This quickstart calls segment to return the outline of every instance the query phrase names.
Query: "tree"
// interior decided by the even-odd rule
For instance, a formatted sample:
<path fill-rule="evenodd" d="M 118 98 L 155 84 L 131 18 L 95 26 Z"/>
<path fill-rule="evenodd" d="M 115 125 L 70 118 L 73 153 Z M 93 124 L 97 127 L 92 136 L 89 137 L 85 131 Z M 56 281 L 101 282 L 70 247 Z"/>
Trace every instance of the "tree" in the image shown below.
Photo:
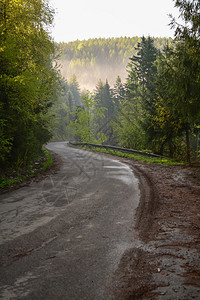
<path fill-rule="evenodd" d="M 138 43 L 136 50 L 137 51 L 137 55 L 133 55 L 130 59 L 128 66 L 130 70 L 129 69 L 129 74 L 131 77 L 131 72 L 134 68 L 134 72 L 138 80 L 142 85 L 142 90 L 144 94 L 143 97 L 148 89 L 152 89 L 153 76 L 157 71 L 155 63 L 157 55 L 159 53 L 157 49 L 154 45 L 154 41 L 151 37 L 145 38 L 143 35 L 141 43 Z"/>
<path fill-rule="evenodd" d="M 116 113 L 119 109 L 120 104 L 122 104 L 125 99 L 125 97 L 126 91 L 121 79 L 119 75 L 118 74 L 116 81 L 114 85 L 113 92 L 114 101 L 115 105 L 114 104 L 115 108 Z"/>
<path fill-rule="evenodd" d="M 74 106 L 80 106 L 81 102 L 80 89 L 79 84 L 77 80 L 77 78 L 75 74 L 73 74 L 70 80 L 69 84 L 69 88 L 72 94 L 73 94 L 74 102 Z"/>
<path fill-rule="evenodd" d="M 155 134 L 152 117 L 155 113 L 155 85 L 154 80 L 157 72 L 157 68 L 155 63 L 157 57 L 159 53 L 153 43 L 153 39 L 149 37 L 148 38 L 142 37 L 141 43 L 138 43 L 137 50 L 137 54 L 132 56 L 128 65 L 128 75 L 127 86 L 128 92 L 126 96 L 127 100 L 135 104 L 130 106 L 134 109 L 133 115 L 135 115 L 139 107 L 140 115 L 140 120 L 137 124 L 137 127 L 140 126 L 142 132 L 144 129 L 146 134 L 147 147 L 152 146 L 154 151 L 158 149 L 156 149 L 157 140 L 155 140 Z M 128 103 L 125 104 L 128 105 Z"/>
<path fill-rule="evenodd" d="M 187 159 L 190 163 L 190 142 L 189 138 L 190 134 L 199 123 L 200 117 L 200 103 L 199 99 L 200 91 L 200 49 L 199 44 L 200 22 L 199 16 L 200 12 L 200 2 L 195 0 L 191 1 L 181 0 L 175 2 L 175 6 L 179 8 L 181 17 L 186 25 L 179 25 L 173 18 L 171 23 L 174 28 L 176 28 L 175 32 L 176 38 L 173 45 L 170 49 L 166 49 L 164 57 L 159 64 L 159 74 L 157 82 L 157 92 L 162 99 L 162 101 L 175 119 L 179 119 L 181 124 L 182 132 L 185 131 L 187 148 Z"/>
<path fill-rule="evenodd" d="M 95 99 L 98 100 L 97 105 L 97 107 L 105 109 L 104 114 L 104 118 L 100 118 L 98 121 L 99 126 L 102 133 L 105 134 L 109 143 L 112 143 L 112 138 L 113 132 L 111 124 L 115 112 L 114 107 L 114 103 L 113 98 L 112 91 L 109 84 L 107 80 L 105 84 L 100 80 L 97 85 L 95 92 Z"/>
<path fill-rule="evenodd" d="M 172 0 L 175 2 L 175 6 L 179 9 L 180 14 L 180 18 L 184 21 L 183 24 L 181 24 L 177 23 L 176 19 L 171 15 L 171 21 L 170 26 L 171 24 L 172 29 L 175 29 L 175 37 L 180 40 L 190 40 L 191 44 L 196 43 L 194 44 L 198 45 L 200 34 L 199 17 L 200 5 L 200 1 L 198 0 Z"/>
<path fill-rule="evenodd" d="M 97 106 L 97 104 L 98 100 L 95 100 L 93 95 L 91 93 L 87 92 L 82 98 L 83 104 L 83 106 L 76 107 L 76 111 L 74 113 L 73 111 L 74 119 L 73 117 L 74 120 L 69 123 L 68 129 L 70 133 L 71 138 L 75 138 L 77 142 L 94 143 L 100 143 L 104 142 L 105 138 L 105 135 L 99 130 L 98 129 L 98 125 L 97 120 L 98 120 L 104 117 L 103 108 Z"/>
<path fill-rule="evenodd" d="M 48 120 L 45 116 L 49 108 L 57 97 L 57 92 L 59 84 L 59 77 L 55 68 L 53 68 L 52 63 L 56 50 L 55 46 L 47 30 L 53 21 L 53 11 L 45 1 L 41 0 L 32 0 L 24 2 L 23 0 L 13 1 L 15 0 L 1 0 L 0 15 L 1 13 L 0 30 L 0 63 L 1 67 L 0 74 L 0 110 L 1 128 L 0 130 L 1 146 L 0 162 L 5 165 L 9 162 L 18 166 L 29 161 L 40 153 L 42 144 L 48 141 L 50 137 L 50 132 L 48 128 Z"/>
<path fill-rule="evenodd" d="M 86 88 L 93 90 L 94 84 L 98 82 L 99 78 L 107 78 L 110 85 L 113 85 L 118 74 L 124 81 L 127 75 L 126 72 L 126 67 L 129 57 L 136 54 L 135 46 L 141 41 L 141 37 L 134 37 L 106 38 L 99 38 L 80 41 L 75 41 L 67 43 L 59 43 L 59 47 L 61 48 L 62 55 L 60 58 L 63 66 L 62 71 L 63 76 L 68 79 L 74 74 L 78 77 L 80 84 Z M 154 44 L 158 49 L 162 49 L 166 43 L 170 43 L 173 39 L 161 38 L 153 38 Z"/>
<path fill-rule="evenodd" d="M 51 129 L 52 139 L 55 140 L 64 140 L 68 139 L 68 136 L 67 127 L 70 123 L 71 113 L 73 110 L 74 105 L 73 100 L 73 95 L 69 89 L 69 85 L 66 81 L 62 79 L 61 82 L 61 86 L 62 88 L 60 92 L 59 96 L 57 100 L 49 111 L 48 116 L 52 121 Z"/>
<path fill-rule="evenodd" d="M 70 111 L 71 113 L 73 110 L 74 105 L 75 107 L 74 102 L 74 98 L 72 93 L 70 89 L 67 93 L 67 100 Z"/>
<path fill-rule="evenodd" d="M 144 149 L 146 145 L 145 144 L 146 140 L 145 135 L 145 133 L 141 125 L 142 111 L 141 104 L 139 100 L 135 101 L 131 101 L 129 99 L 125 100 L 124 100 L 123 104 L 120 106 L 120 110 L 117 115 L 114 121 L 113 122 L 113 130 L 116 137 L 116 140 L 119 145 L 125 147 L 135 149 Z"/>

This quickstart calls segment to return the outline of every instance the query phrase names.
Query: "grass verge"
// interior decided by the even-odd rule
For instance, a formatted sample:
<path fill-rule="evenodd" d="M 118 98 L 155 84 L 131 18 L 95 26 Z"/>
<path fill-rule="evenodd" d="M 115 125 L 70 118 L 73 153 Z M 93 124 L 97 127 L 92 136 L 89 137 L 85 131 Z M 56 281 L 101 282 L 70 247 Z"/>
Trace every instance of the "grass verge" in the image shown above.
<path fill-rule="evenodd" d="M 44 148 L 43 147 L 43 152 L 45 156 L 46 159 L 45 160 L 42 164 L 41 171 L 44 171 L 48 168 L 53 164 L 52 154 Z"/>
<path fill-rule="evenodd" d="M 99 152 L 108 154 L 125 158 L 127 158 L 143 162 L 159 164 L 160 165 L 171 166 L 176 165 L 180 165 L 184 166 L 189 165 L 185 162 L 174 159 L 166 158 L 154 157 L 138 154 L 134 154 L 126 153 L 118 151 L 106 149 L 95 147 L 89 147 L 85 146 L 81 148 L 83 148 L 95 152 Z"/>
<path fill-rule="evenodd" d="M 31 163 L 27 168 L 23 168 L 16 170 L 10 170 L 1 175 L 0 176 L 0 189 L 2 189 L 10 187 L 20 183 L 27 179 L 35 177 L 36 175 L 48 169 L 53 163 L 52 157 L 51 153 L 44 148 L 43 147 L 43 152 L 41 156 L 38 160 Z"/>

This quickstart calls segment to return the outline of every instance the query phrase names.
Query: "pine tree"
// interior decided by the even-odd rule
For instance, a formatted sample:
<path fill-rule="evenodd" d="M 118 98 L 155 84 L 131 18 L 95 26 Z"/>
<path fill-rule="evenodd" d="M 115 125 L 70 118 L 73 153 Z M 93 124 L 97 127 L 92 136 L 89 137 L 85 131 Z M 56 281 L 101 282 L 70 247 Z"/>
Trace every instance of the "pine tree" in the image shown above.
<path fill-rule="evenodd" d="M 200 21 L 199 17 L 200 11 L 200 2 L 195 0 L 191 1 L 183 0 L 175 1 L 175 6 L 179 8 L 181 18 L 184 21 L 184 25 L 178 25 L 175 19 L 172 19 L 171 25 L 175 30 L 175 34 L 176 38 L 173 45 L 170 49 L 166 49 L 164 56 L 160 63 L 157 84 L 157 93 L 160 95 L 163 106 L 168 109 L 174 118 L 180 120 L 182 134 L 185 132 L 187 148 L 187 159 L 190 163 L 190 140 L 191 132 L 198 128 L 200 117 L 200 103 L 199 99 L 200 91 L 200 80 L 199 76 L 200 72 L 200 47 L 199 43 L 200 33 Z"/>
<path fill-rule="evenodd" d="M 143 37 L 141 43 L 138 43 L 136 50 L 137 50 L 137 54 L 131 57 L 128 66 L 128 74 L 127 87 L 129 92 L 127 96 L 130 101 L 135 102 L 135 104 L 133 107 L 141 106 L 142 110 L 141 121 L 141 125 L 146 133 L 148 144 L 153 141 L 156 133 L 154 129 L 152 117 L 154 116 L 156 110 L 155 103 L 155 85 L 154 80 L 157 72 L 157 68 L 155 64 L 157 57 L 159 53 L 155 46 L 152 38 L 150 37 L 147 38 Z"/>
<path fill-rule="evenodd" d="M 100 130 L 107 136 L 108 142 L 112 143 L 112 128 L 111 123 L 114 117 L 114 104 L 112 91 L 109 84 L 107 79 L 105 85 L 100 79 L 96 87 L 95 94 L 95 99 L 98 99 L 97 106 L 105 109 L 104 114 L 104 118 L 99 120 L 99 122 Z"/>
<path fill-rule="evenodd" d="M 80 88 L 77 78 L 75 74 L 73 74 L 69 82 L 69 88 L 71 92 L 73 95 L 74 100 L 74 104 L 75 106 L 79 106 L 81 105 L 81 101 Z"/>
<path fill-rule="evenodd" d="M 122 104 L 125 99 L 125 97 L 126 91 L 124 86 L 119 75 L 118 76 L 114 85 L 113 92 L 114 99 L 115 105 L 115 110 L 118 111 L 120 104 Z"/>

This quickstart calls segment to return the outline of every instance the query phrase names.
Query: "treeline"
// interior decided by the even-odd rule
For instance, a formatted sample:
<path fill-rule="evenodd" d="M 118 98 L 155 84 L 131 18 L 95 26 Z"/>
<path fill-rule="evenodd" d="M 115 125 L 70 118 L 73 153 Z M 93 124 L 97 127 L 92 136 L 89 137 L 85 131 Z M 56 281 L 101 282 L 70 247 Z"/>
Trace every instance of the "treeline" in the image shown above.
<path fill-rule="evenodd" d="M 29 163 L 32 160 L 40 155 L 42 146 L 45 143 L 50 139 L 51 135 L 49 127 L 49 119 L 47 115 L 49 109 L 58 97 L 58 92 L 60 84 L 60 78 L 58 73 L 52 65 L 57 52 L 55 45 L 50 36 L 48 29 L 52 23 L 54 12 L 45 0 L 18 1 L 10 0 L 1 0 L 0 9 L 0 113 L 0 163 L 1 167 L 13 167 L 18 168 Z"/>
<path fill-rule="evenodd" d="M 86 88 L 92 90 L 99 79 L 105 80 L 108 79 L 111 84 L 113 84 L 118 74 L 122 79 L 126 79 L 126 65 L 130 56 L 136 53 L 135 48 L 140 41 L 141 43 L 141 37 L 122 37 L 118 38 L 99 38 L 80 41 L 78 40 L 73 42 L 65 43 L 64 42 L 59 44 L 59 48 L 61 52 L 60 60 L 62 68 L 62 74 L 67 80 L 75 73 L 81 86 Z M 155 46 L 160 50 L 168 44 L 170 45 L 173 39 L 161 38 L 153 38 Z"/>
<path fill-rule="evenodd" d="M 89 64 L 101 63 L 104 62 L 110 64 L 117 63 L 126 62 L 128 57 L 133 54 L 134 48 L 139 42 L 140 44 L 142 37 L 131 37 L 109 38 L 99 38 L 80 41 L 78 40 L 72 42 L 66 43 L 58 43 L 62 54 L 62 59 L 69 60 L 71 65 L 81 65 L 83 66 Z M 172 42 L 172 39 L 162 38 L 153 38 L 154 43 L 155 47 L 161 50 L 163 49 L 163 47 Z"/>
<path fill-rule="evenodd" d="M 101 80 L 99 80 L 94 91 L 92 93 L 86 90 L 81 91 L 78 81 L 74 74 L 69 81 L 65 80 L 62 80 L 62 92 L 60 95 L 58 100 L 49 111 L 49 115 L 54 117 L 52 129 L 53 140 L 60 140 L 75 139 L 78 141 L 97 142 L 102 143 L 106 141 L 110 143 L 116 143 L 113 136 L 112 119 L 116 117 L 119 112 L 120 102 L 125 98 L 125 89 L 120 77 L 118 76 L 115 84 L 112 89 L 106 79 L 105 83 Z M 88 131 L 88 135 L 84 133 Z M 90 131 L 94 133 L 89 134 Z"/>
<path fill-rule="evenodd" d="M 143 150 L 148 150 L 163 155 L 190 160 L 198 155 L 200 123 L 200 42 L 200 1 L 175 0 L 175 5 L 179 9 L 184 25 L 177 25 L 176 21 L 172 19 L 171 25 L 175 30 L 175 40 L 144 38 L 98 39 L 59 45 L 66 59 L 77 65 L 97 69 L 97 65 L 101 63 L 105 76 L 96 78 L 93 72 L 89 73 L 96 87 L 92 92 L 80 90 L 80 78 L 73 75 L 66 80 L 62 79 L 53 64 L 59 51 L 49 35 L 48 29 L 52 22 L 54 12 L 44 0 L 31 0 L 25 3 L 21 0 L 2 0 L 0 10 L 0 33 L 1 37 L 0 62 L 0 165 L 4 167 L 19 167 L 27 164 L 40 155 L 42 147 L 51 137 L 57 140 L 75 139 L 82 142 L 105 143 Z M 125 80 L 119 71 L 116 76 L 111 62 L 120 67 L 121 60 L 124 64 Z M 107 70 L 113 73 L 114 78 L 110 85 L 110 77 L 105 78 Z M 85 79 L 90 80 L 89 74 L 84 73 Z"/>
<path fill-rule="evenodd" d="M 51 129 L 52 139 L 57 141 L 61 141 L 66 140 L 69 138 L 69 133 L 68 126 L 73 118 L 72 117 L 73 112 L 79 107 L 81 107 L 82 103 L 83 103 L 82 99 L 82 95 L 79 84 L 75 75 L 72 75 L 72 76 L 69 81 L 65 80 L 62 79 L 61 84 L 61 91 L 57 100 L 51 108 L 48 113 L 48 115 L 51 120 Z"/>
<path fill-rule="evenodd" d="M 191 152 L 193 159 L 198 157 L 200 122 L 200 101 L 199 97 L 200 93 L 200 49 L 199 44 L 200 22 L 198 17 L 200 9 L 200 5 L 199 1 L 187 2 L 189 1 L 175 1 L 176 7 L 179 8 L 181 17 L 186 25 L 182 26 L 177 24 L 173 18 L 171 24 L 175 29 L 175 39 L 171 45 L 167 45 L 162 51 L 155 46 L 154 41 L 151 37 L 147 38 L 143 37 L 136 47 L 136 54 L 131 56 L 127 65 L 128 77 L 124 84 L 118 76 L 113 88 L 110 87 L 107 80 L 104 84 L 100 79 L 93 94 L 87 93 L 83 98 L 83 103 L 78 107 L 74 108 L 71 114 L 71 119 L 67 128 L 69 135 L 79 141 L 86 142 L 97 142 L 113 144 L 117 144 L 125 147 L 143 150 L 149 150 L 155 153 L 172 157 L 184 159 L 191 161 Z"/>

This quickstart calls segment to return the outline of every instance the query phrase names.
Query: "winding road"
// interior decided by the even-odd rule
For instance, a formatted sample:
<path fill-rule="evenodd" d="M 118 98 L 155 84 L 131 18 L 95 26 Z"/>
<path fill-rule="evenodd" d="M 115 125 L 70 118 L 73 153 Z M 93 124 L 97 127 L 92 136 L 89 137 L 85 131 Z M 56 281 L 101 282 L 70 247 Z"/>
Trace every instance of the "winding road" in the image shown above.
<path fill-rule="evenodd" d="M 66 142 L 48 143 L 47 148 L 60 155 L 63 163 L 59 171 L 55 174 L 51 175 L 39 182 L 33 182 L 29 185 L 12 192 L 0 195 L 0 215 L 1 219 L 0 228 L 1 263 L 0 276 L 1 283 L 0 294 L 1 299 L 53 299 L 86 300 L 113 299 L 109 286 L 114 272 L 118 267 L 121 258 L 125 251 L 133 246 L 135 242 L 134 231 L 134 218 L 136 209 L 139 203 L 140 193 L 137 179 L 129 166 L 118 161 L 99 154 L 69 147 Z"/>

